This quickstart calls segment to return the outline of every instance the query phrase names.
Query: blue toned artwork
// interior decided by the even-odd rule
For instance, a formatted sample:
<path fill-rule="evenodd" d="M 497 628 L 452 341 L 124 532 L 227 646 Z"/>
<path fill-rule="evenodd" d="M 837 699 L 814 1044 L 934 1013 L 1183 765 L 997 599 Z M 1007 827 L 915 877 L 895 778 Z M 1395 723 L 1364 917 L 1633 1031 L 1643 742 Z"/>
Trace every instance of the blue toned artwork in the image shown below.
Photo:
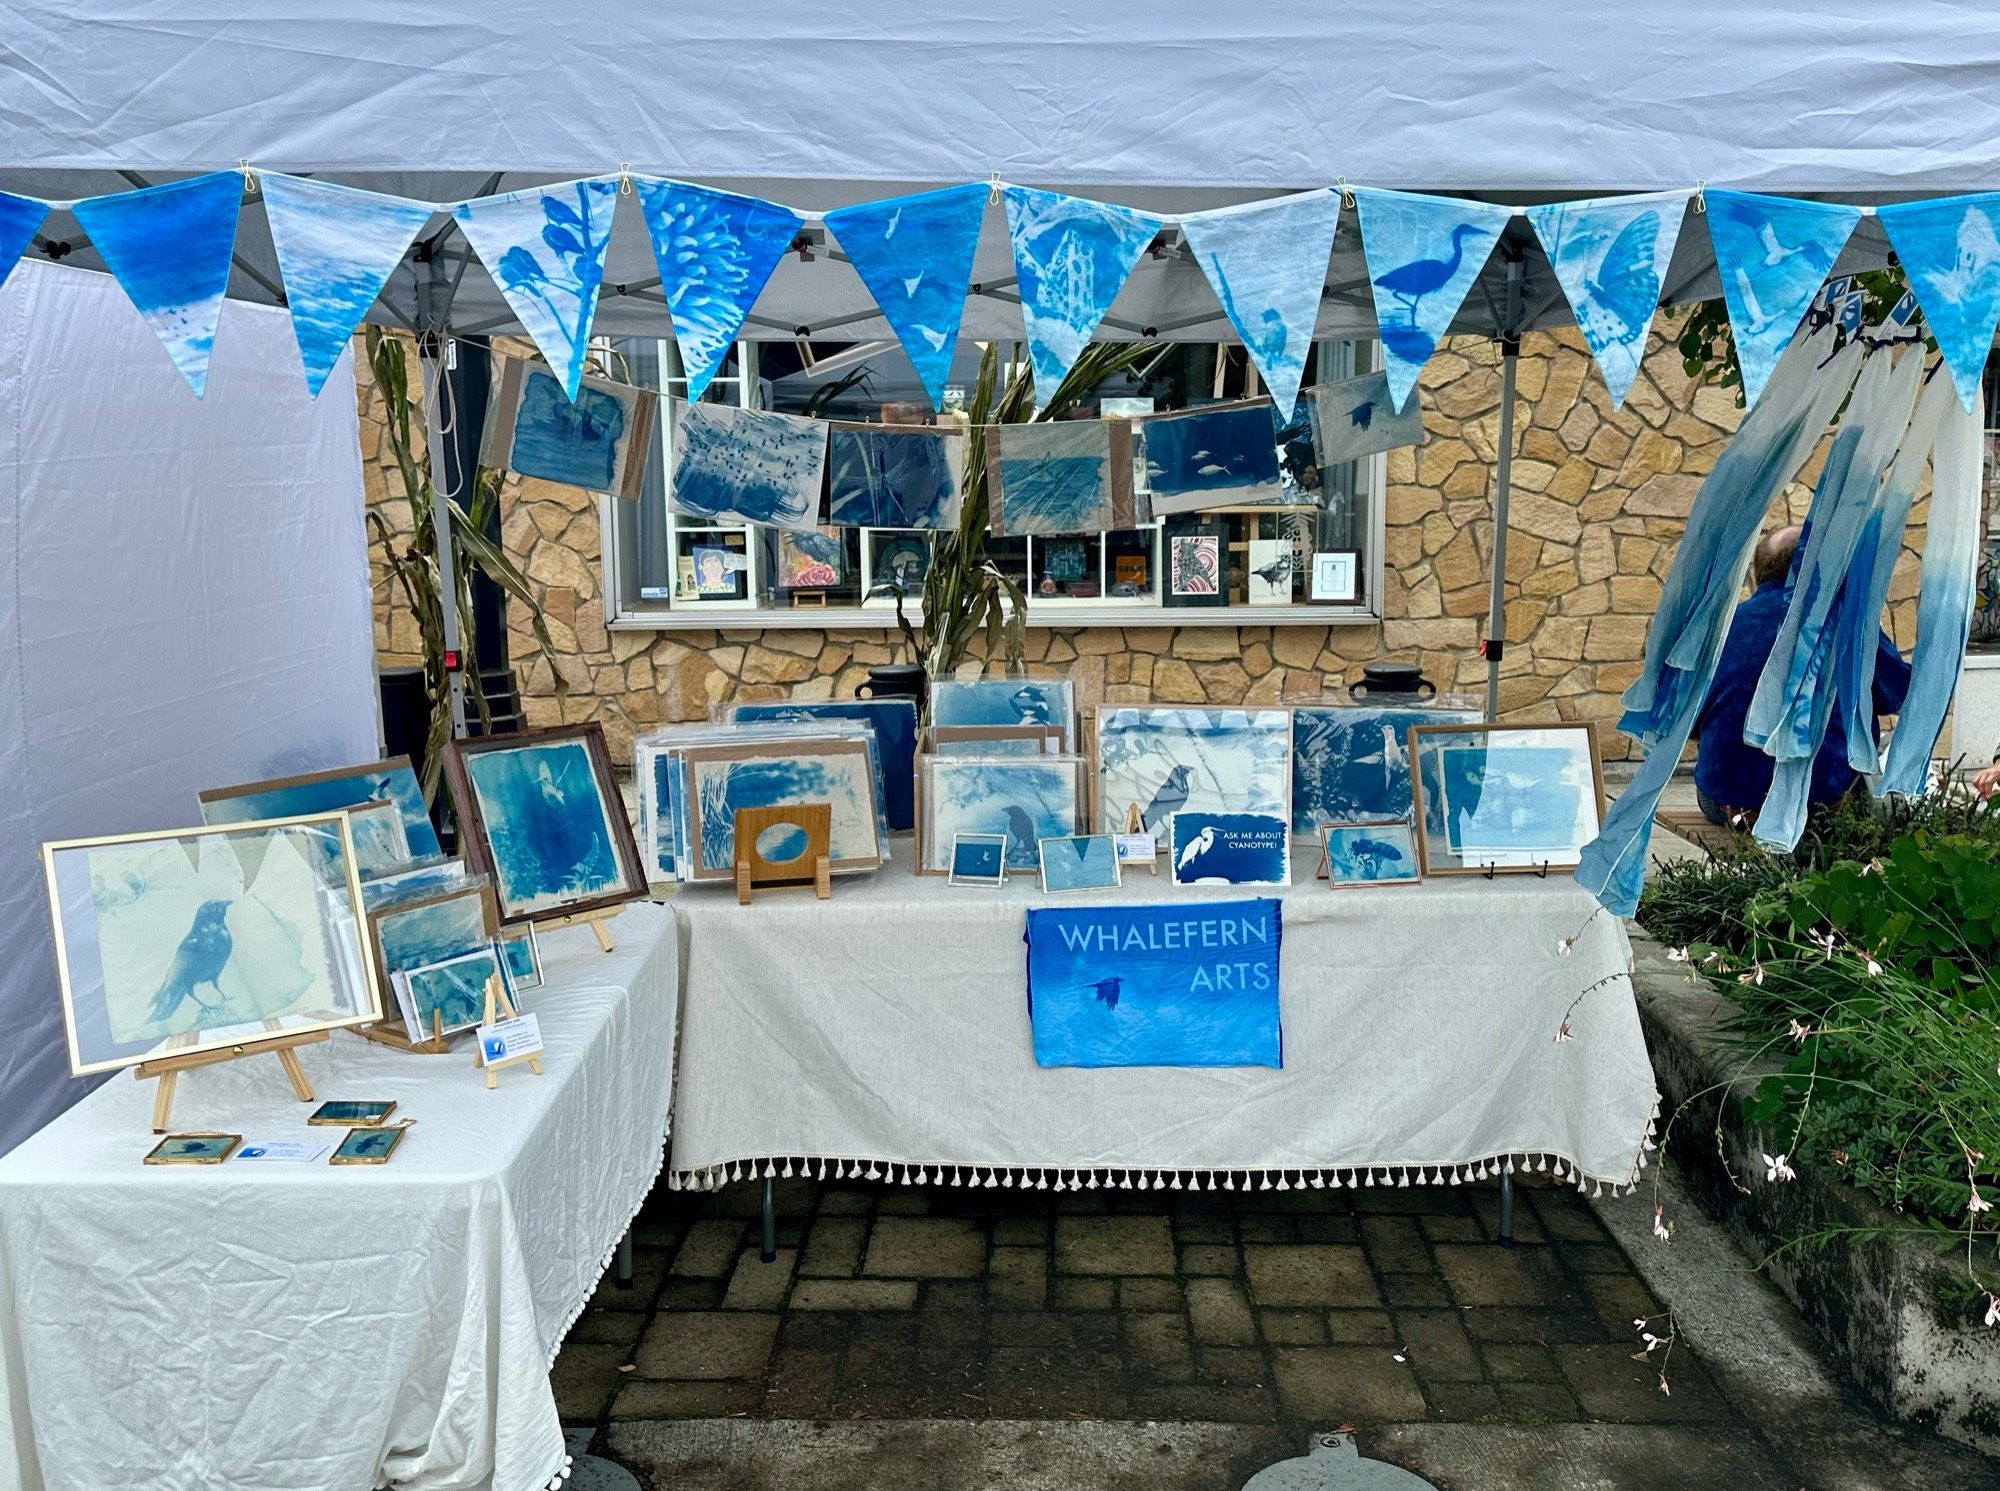
<path fill-rule="evenodd" d="M 309 391 L 316 398 L 356 329 L 434 210 L 430 205 L 332 183 L 267 172 L 260 177 L 266 215 L 279 265 L 287 304 Z"/>
<path fill-rule="evenodd" d="M 1125 207 L 1029 188 L 1010 186 L 1004 189 L 1006 212 L 1038 405 L 1049 402 L 1103 319 L 1129 275 L 1161 227 L 1161 219 Z"/>
<path fill-rule="evenodd" d="M 1257 400 L 1147 419 L 1139 423 L 1140 454 L 1155 516 L 1280 500 L 1283 496 L 1272 404 Z"/>
<path fill-rule="evenodd" d="M 30 244 L 48 214 L 48 205 L 41 201 L 0 192 L 0 286 L 4 284 L 13 267 Z"/>
<path fill-rule="evenodd" d="M 393 801 L 380 800 L 347 810 L 349 830 L 357 870 L 364 881 L 396 873 L 407 867 L 411 859 L 399 809 Z"/>
<path fill-rule="evenodd" d="M 383 1162 L 394 1152 L 407 1130 L 400 1126 L 390 1127 L 367 1127 L 352 1129 L 337 1147 L 329 1161 L 341 1163 Z"/>
<path fill-rule="evenodd" d="M 1287 421 L 1273 408 L 1274 441 L 1279 462 L 1280 504 L 1291 506 L 1321 506 L 1325 501 L 1318 390 L 1300 400 L 1294 416 Z"/>
<path fill-rule="evenodd" d="M 1424 830 L 1433 843 L 1432 860 L 1448 856 L 1469 867 L 1517 867 L 1576 864 L 1582 847 L 1596 835 L 1599 824 L 1594 752 L 1589 730 L 1577 727 L 1523 728 L 1517 730 L 1453 733 L 1419 736 L 1419 767 L 1425 799 Z"/>
<path fill-rule="evenodd" d="M 658 744 L 642 740 L 634 745 L 635 777 L 639 783 L 643 842 L 641 850 L 647 879 L 671 882 L 679 877 L 677 826 L 681 815 L 677 797 L 681 789 L 682 772 L 676 757 Z"/>
<path fill-rule="evenodd" d="M 608 803 L 584 739 L 563 739 L 483 749 L 465 754 L 464 767 L 484 825 L 503 916 L 512 919 L 643 889 L 630 884 L 620 858 L 611 812 L 624 810 L 615 799 Z"/>
<path fill-rule="evenodd" d="M 1292 772 L 1291 713 L 1287 710 L 1131 706 L 1100 709 L 1097 715 L 1099 828 L 1105 832 L 1151 832 L 1164 848 L 1172 815 L 1182 812 L 1270 814 L 1289 822 Z"/>
<path fill-rule="evenodd" d="M 1706 217 L 1740 367 L 1746 408 L 1753 407 L 1780 358 L 1861 216 L 1857 208 L 1837 204 L 1717 190 L 1705 192 Z"/>
<path fill-rule="evenodd" d="M 1028 996 L 1036 1063 L 1041 1066 L 1283 1067 L 1279 998 L 1281 903 L 1272 899 L 1247 899 L 1215 904 L 1102 905 L 1031 909 L 1027 912 Z"/>
<path fill-rule="evenodd" d="M 925 763 L 925 802 L 930 870 L 948 869 L 952 841 L 961 834 L 1005 835 L 1007 842 L 1007 863 L 1012 869 L 1033 870 L 1038 866 L 1040 839 L 1069 836 L 1078 832 L 1078 763 L 1073 759 L 1031 759 L 987 760 L 952 757 L 928 757 Z"/>
<path fill-rule="evenodd" d="M 226 1160 L 239 1144 L 240 1135 L 194 1135 L 190 1136 L 171 1136 L 158 1144 L 147 1158 L 169 1162 L 192 1163 L 218 1163 Z"/>
<path fill-rule="evenodd" d="M 973 726 L 1038 725 L 1062 729 L 1066 747 L 1075 741 L 1074 686 L 1070 679 L 1038 678 L 941 680 L 932 684 L 930 722 L 933 726 Z"/>
<path fill-rule="evenodd" d="M 1332 885 L 1416 882 L 1422 878 L 1413 829 L 1407 821 L 1331 824 L 1322 829 L 1327 871 Z"/>
<path fill-rule="evenodd" d="M 1412 402 L 1398 411 L 1391 397 L 1386 372 L 1378 371 L 1316 386 L 1312 391 L 1318 414 L 1318 457 L 1322 467 L 1331 467 L 1391 449 L 1422 444 L 1425 434 L 1420 406 Z"/>
<path fill-rule="evenodd" d="M 634 180 L 688 385 L 687 398 L 698 401 L 727 356 L 744 321 L 784 252 L 796 237 L 802 221 L 791 209 L 757 199 L 664 179 L 639 177 Z"/>
<path fill-rule="evenodd" d="M 424 859 L 442 853 L 419 782 L 406 756 L 306 775 L 207 791 L 199 795 L 202 822 L 213 825 L 330 812 L 386 799 L 398 805 L 408 854 Z"/>
<path fill-rule="evenodd" d="M 1127 473 L 1114 471 L 1111 421 L 1079 420 L 1002 425 L 988 433 L 996 442 L 999 483 L 994 499 L 993 532 L 1003 535 L 1101 532 L 1133 526 L 1128 483 L 1115 480 Z"/>
<path fill-rule="evenodd" d="M 1297 834 L 1309 834 L 1323 823 L 1406 817 L 1412 810 L 1413 800 L 1407 742 L 1410 726 L 1478 723 L 1484 716 L 1477 709 L 1430 709 L 1368 705 L 1300 706 L 1293 713 L 1292 827 Z"/>
<path fill-rule="evenodd" d="M 1248 884 L 1285 885 L 1290 883 L 1290 828 L 1284 817 L 1266 813 L 1215 813 L 1182 811 L 1171 816 L 1168 853 L 1175 884 Z"/>
<path fill-rule="evenodd" d="M 466 872 L 462 861 L 437 855 L 418 860 L 395 871 L 366 880 L 362 884 L 363 906 L 370 911 L 393 901 L 415 899 L 448 888 L 464 880 Z"/>
<path fill-rule="evenodd" d="M 411 1039 L 422 1042 L 437 1034 L 449 1035 L 481 1024 L 489 982 L 500 970 L 491 946 L 456 958 L 403 970 L 410 999 Z"/>
<path fill-rule="evenodd" d="M 1571 307 L 1578 328 L 1595 357 L 1615 409 L 1621 407 L 1639 368 L 1685 211 L 1686 195 L 1678 193 L 1543 205 L 1525 210 Z"/>
<path fill-rule="evenodd" d="M 963 436 L 936 430 L 834 425 L 828 434 L 828 522 L 842 526 L 928 530 L 957 527 L 963 474 Z"/>
<path fill-rule="evenodd" d="M 2000 310 L 2000 192 L 1878 207 L 1877 216 L 1898 257 L 1966 411 L 1974 410 Z M 0 229 L 0 264 L 4 263 L 4 229 Z"/>
<path fill-rule="evenodd" d="M 571 398 L 547 367 L 510 358 L 489 410 L 489 437 L 481 456 L 487 465 L 504 466 L 525 476 L 636 499 L 653 424 L 652 392 L 599 379 L 584 378 Z M 517 395 L 510 408 L 505 402 L 510 394 Z"/>
<path fill-rule="evenodd" d="M 1072 835 L 1041 840 L 1038 846 L 1041 870 L 1041 887 L 1046 893 L 1115 888 L 1120 884 L 1120 865 L 1114 839 L 1108 835 Z"/>
<path fill-rule="evenodd" d="M 566 394 L 573 398 L 579 385 L 613 223 L 619 180 L 614 176 L 534 188 L 458 204 L 453 214 L 504 298 L 556 374 Z"/>
<path fill-rule="evenodd" d="M 874 573 L 877 586 L 905 596 L 921 596 L 931 562 L 930 542 L 927 538 L 910 534 L 877 538 L 874 556 Z"/>
<path fill-rule="evenodd" d="M 517 932 L 504 932 L 494 945 L 499 955 L 500 966 L 510 990 L 529 990 L 540 986 L 543 980 L 537 938 L 531 925 Z"/>
<path fill-rule="evenodd" d="M 379 963 L 384 972 L 392 973 L 460 958 L 488 948 L 495 934 L 485 885 L 472 884 L 459 891 L 447 891 L 425 901 L 393 905 L 374 914 L 370 921 Z"/>
<path fill-rule="evenodd" d="M 831 808 L 828 848 L 831 872 L 839 873 L 876 869 L 884 853 L 873 762 L 865 737 L 848 743 L 762 743 L 728 747 L 690 749 L 684 756 L 692 879 L 728 878 L 735 872 L 735 815 L 745 808 L 824 802 Z"/>
<path fill-rule="evenodd" d="M 1319 189 L 1260 203 L 1182 216 L 1180 223 L 1185 240 L 1270 391 L 1281 419 L 1294 414 L 1307 356 L 1311 349 L 1341 204 L 1338 192 Z"/>
<path fill-rule="evenodd" d="M 934 409 L 942 409 L 944 388 L 957 339 L 989 188 L 976 183 L 849 206 L 827 212 L 822 219 L 845 253 L 912 362 Z"/>
<path fill-rule="evenodd" d="M 230 273 L 234 236 L 244 184 L 241 174 L 227 170 L 137 191 L 78 201 L 71 210 L 98 254 L 141 315 L 159 337 L 198 398 L 203 395 L 210 356 Z"/>
<path fill-rule="evenodd" d="M 816 528 L 827 449 L 826 426 L 823 421 L 714 403 L 686 404 L 674 434 L 670 508 L 682 518 L 756 524 L 797 530 Z"/>
<path fill-rule="evenodd" d="M 884 813 L 891 832 L 909 832 L 914 826 L 913 773 L 917 742 L 917 712 L 914 700 L 885 698 L 829 701 L 782 701 L 733 705 L 729 717 L 732 723 L 781 721 L 850 720 L 868 724 L 875 733 L 876 759 L 881 775 L 879 786 Z"/>
<path fill-rule="evenodd" d="M 1367 268 L 1372 282 L 1378 329 L 1394 409 L 1403 409 L 1422 369 L 1449 328 L 1472 285 L 1512 217 L 1512 208 L 1429 195 L 1354 188 Z"/>
<path fill-rule="evenodd" d="M 996 886 L 1004 882 L 1008 841 L 1006 835 L 990 834 L 960 834 L 952 841 L 949 871 L 950 883 Z"/>

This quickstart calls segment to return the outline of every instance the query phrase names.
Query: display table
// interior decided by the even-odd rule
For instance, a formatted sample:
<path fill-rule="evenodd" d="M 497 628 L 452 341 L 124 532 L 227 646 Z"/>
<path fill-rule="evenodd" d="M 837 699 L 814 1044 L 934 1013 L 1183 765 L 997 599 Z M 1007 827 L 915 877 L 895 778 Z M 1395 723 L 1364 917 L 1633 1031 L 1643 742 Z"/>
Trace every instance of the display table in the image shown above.
<path fill-rule="evenodd" d="M 1301 851 L 1282 903 L 1281 1009 L 1284 1069 L 1040 1068 L 1034 1064 L 1025 984 L 1024 909 L 1110 900 L 1214 900 L 1260 892 L 1228 887 L 1177 888 L 1142 869 L 1115 891 L 1045 897 L 1027 875 L 991 891 L 911 874 L 906 841 L 895 864 L 870 877 L 836 880 L 831 901 L 777 894 L 740 908 L 728 888 L 682 887 L 673 900 L 682 930 L 683 1027 L 670 1184 L 703 1188 L 747 1175 L 806 1173 L 989 1184 L 1178 1186 L 1415 1183 L 1491 1176 L 1512 1163 L 1621 1186 L 1636 1181 L 1658 1100 L 1628 977 L 1630 951 L 1623 926 L 1567 877 L 1457 877 L 1398 887 L 1333 889 L 1311 878 L 1316 855 Z M 1597 979 L 1609 979 L 1569 1013 L 1570 1041 L 1554 1039 L 1573 1000 Z"/>
<path fill-rule="evenodd" d="M 563 1466 L 564 1442 L 547 1374 L 550 1362 L 659 1171 L 669 1108 L 675 1029 L 676 938 L 664 907 L 629 907 L 612 925 L 617 951 L 603 954 L 584 926 L 543 935 L 544 985 L 522 996 L 544 1032 L 543 1076 L 515 1066 L 488 1092 L 464 1037 L 453 1055 L 409 1055 L 340 1033 L 299 1053 L 320 1099 L 393 1099 L 415 1125 L 386 1166 L 227 1164 L 145 1167 L 152 1084 L 120 1074 L 0 1162 L 0 1485 L 32 1488 L 305 1491 L 546 1486 Z M 261 1057 L 184 1073 L 173 1112 L 176 1128 L 239 1131 L 248 1140 L 342 1136 L 344 1129 L 309 1129 L 276 1061 Z"/>

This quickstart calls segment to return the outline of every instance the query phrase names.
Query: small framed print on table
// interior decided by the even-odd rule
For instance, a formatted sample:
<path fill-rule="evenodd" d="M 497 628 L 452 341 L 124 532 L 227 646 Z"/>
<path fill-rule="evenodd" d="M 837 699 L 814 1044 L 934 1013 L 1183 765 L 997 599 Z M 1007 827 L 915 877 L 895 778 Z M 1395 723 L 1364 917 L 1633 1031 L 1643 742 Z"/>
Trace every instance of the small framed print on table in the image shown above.
<path fill-rule="evenodd" d="M 1421 883 L 1422 875 L 1414 828 L 1406 819 L 1322 824 L 1319 830 L 1322 852 L 1316 878 L 1329 880 L 1335 890 L 1344 886 Z"/>
<path fill-rule="evenodd" d="M 1113 835 L 1102 834 L 1043 837 L 1038 844 L 1042 890 L 1047 893 L 1118 888 L 1121 882 L 1121 866 Z"/>
<path fill-rule="evenodd" d="M 1317 603 L 1359 605 L 1362 599 L 1360 552 L 1356 549 L 1335 549 L 1314 551 L 1309 579 L 1309 600 Z"/>
<path fill-rule="evenodd" d="M 968 886 L 982 888 L 997 888 L 1005 884 L 1008 838 L 1001 834 L 961 833 L 954 835 L 947 883 L 952 886 Z"/>
<path fill-rule="evenodd" d="M 1229 588 L 1229 556 L 1226 527 L 1222 522 L 1196 522 L 1168 519 L 1164 526 L 1166 584 L 1163 605 L 1175 607 L 1214 607 L 1227 605 Z"/>

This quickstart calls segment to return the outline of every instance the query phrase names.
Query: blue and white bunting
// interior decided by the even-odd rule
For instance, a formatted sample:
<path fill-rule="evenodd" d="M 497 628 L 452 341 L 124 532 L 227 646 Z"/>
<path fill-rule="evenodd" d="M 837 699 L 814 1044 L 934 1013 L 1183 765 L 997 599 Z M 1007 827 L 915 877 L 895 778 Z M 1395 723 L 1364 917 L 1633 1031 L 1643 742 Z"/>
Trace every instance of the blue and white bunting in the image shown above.
<path fill-rule="evenodd" d="M 827 211 L 823 221 L 844 251 L 911 360 L 935 410 L 940 409 L 958 335 L 989 189 L 981 185 L 965 185 Z"/>
<path fill-rule="evenodd" d="M 2000 312 L 2000 192 L 1881 207 L 1876 213 L 1923 311 L 1964 410 L 1973 410 Z"/>
<path fill-rule="evenodd" d="M 1705 194 L 1706 216 L 1741 373 L 1746 409 L 1753 406 L 1860 217 L 1858 209 L 1841 205 L 1709 189 Z"/>
<path fill-rule="evenodd" d="M 760 200 L 661 178 L 633 178 L 662 283 L 687 385 L 687 400 L 695 404 L 722 366 L 741 327 L 783 253 L 796 238 L 802 220 L 790 209 Z"/>
<path fill-rule="evenodd" d="M 47 204 L 41 201 L 0 192 L 0 286 L 4 284 L 12 269 L 30 244 L 49 211 Z"/>
<path fill-rule="evenodd" d="M 356 329 L 434 210 L 430 205 L 325 182 L 273 173 L 261 176 L 266 212 L 309 392 L 316 398 Z"/>
<path fill-rule="evenodd" d="M 229 170 L 172 183 L 78 202 L 72 210 L 91 243 L 135 307 L 159 337 L 198 398 L 203 395 L 210 356 L 230 273 L 235 229 L 245 181 L 239 173 Z"/>
<path fill-rule="evenodd" d="M 528 189 L 457 204 L 453 214 L 496 285 L 561 382 L 567 396 L 574 400 L 579 384 L 613 222 L 619 178 L 602 177 Z"/>
<path fill-rule="evenodd" d="M 1615 408 L 1621 406 L 1638 371 L 1685 212 L 1687 192 L 1537 206 L 1525 210 L 1568 300 L 1580 332 L 1595 358 Z"/>
<path fill-rule="evenodd" d="M 1009 186 L 1003 192 L 1037 402 L 1044 405 L 1052 398 L 1161 226 L 1161 219 L 1126 207 L 1034 189 Z"/>
<path fill-rule="evenodd" d="M 1453 320 L 1472 285 L 1514 213 L 1511 208 L 1428 195 L 1354 188 L 1367 268 L 1372 283 L 1381 347 L 1395 409 L 1402 411 L 1424 365 Z"/>
<path fill-rule="evenodd" d="M 1284 421 L 1292 418 L 1315 329 L 1340 210 L 1339 194 L 1325 190 L 1182 217 L 1184 238 L 1268 388 Z"/>

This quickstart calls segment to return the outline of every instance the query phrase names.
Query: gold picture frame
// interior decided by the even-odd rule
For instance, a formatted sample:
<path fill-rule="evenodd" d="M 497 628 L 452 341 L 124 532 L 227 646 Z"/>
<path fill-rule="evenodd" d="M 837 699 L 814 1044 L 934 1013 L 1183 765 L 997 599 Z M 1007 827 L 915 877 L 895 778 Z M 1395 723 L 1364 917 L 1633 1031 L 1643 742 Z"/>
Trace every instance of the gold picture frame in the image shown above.
<path fill-rule="evenodd" d="M 143 1157 L 142 1163 L 149 1165 L 218 1165 L 229 1159 L 242 1144 L 242 1135 L 209 1131 L 191 1131 L 166 1135 Z M 199 1148 L 190 1152 L 188 1146 L 197 1144 Z"/>
<path fill-rule="evenodd" d="M 1426 783 L 1425 758 L 1427 745 L 1454 736 L 1492 737 L 1576 736 L 1588 758 L 1590 803 L 1595 817 L 1591 837 L 1601 828 L 1607 809 L 1599 735 L 1592 721 L 1539 724 L 1481 723 L 1412 725 L 1406 734 L 1413 795 L 1413 825 L 1422 876 L 1533 874 L 1545 876 L 1553 871 L 1572 872 L 1578 861 L 1566 853 L 1563 858 L 1552 854 L 1537 860 L 1530 851 L 1494 851 L 1481 863 L 1467 863 L 1464 853 L 1449 848 L 1449 817 L 1440 817 L 1446 825 L 1437 843 L 1429 827 L 1432 808 L 1449 815 L 1450 783 L 1445 783 L 1443 803 L 1436 800 Z M 1537 742 L 1523 738 L 1505 742 L 1516 749 L 1533 747 Z M 1501 862 L 1503 855 L 1518 862 Z"/>

